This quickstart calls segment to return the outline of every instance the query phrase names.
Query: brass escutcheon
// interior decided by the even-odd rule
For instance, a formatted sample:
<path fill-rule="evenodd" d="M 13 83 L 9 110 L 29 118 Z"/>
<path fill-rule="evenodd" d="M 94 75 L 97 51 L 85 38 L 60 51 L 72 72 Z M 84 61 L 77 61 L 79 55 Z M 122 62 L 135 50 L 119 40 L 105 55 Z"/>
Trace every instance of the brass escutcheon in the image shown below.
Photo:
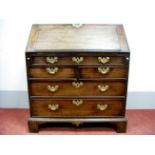
<path fill-rule="evenodd" d="M 58 62 L 58 57 L 46 57 L 46 61 L 51 64 L 53 64 L 57 62 Z"/>
<path fill-rule="evenodd" d="M 51 67 L 47 67 L 46 70 L 49 74 L 56 74 L 54 73 L 58 72 L 59 68 L 57 67 L 52 67 L 54 68 Z"/>
<path fill-rule="evenodd" d="M 79 88 L 83 86 L 83 82 L 72 82 L 72 86 L 76 88 Z"/>
<path fill-rule="evenodd" d="M 97 104 L 97 109 L 101 111 L 103 111 L 107 109 L 108 108 L 108 104 Z"/>
<path fill-rule="evenodd" d="M 59 88 L 59 86 L 57 85 L 54 86 L 48 85 L 47 88 L 50 92 L 56 92 Z"/>
<path fill-rule="evenodd" d="M 98 67 L 98 69 L 99 73 L 103 74 L 107 74 L 110 70 L 110 68 L 108 67 Z"/>
<path fill-rule="evenodd" d="M 54 111 L 58 109 L 59 108 L 59 104 L 48 104 L 48 109 L 51 109 L 49 110 Z"/>
<path fill-rule="evenodd" d="M 110 57 L 98 57 L 98 61 L 103 64 L 108 63 L 110 61 Z"/>
<path fill-rule="evenodd" d="M 98 85 L 98 89 L 102 92 L 104 92 L 108 90 L 109 89 L 109 85 Z"/>
<path fill-rule="evenodd" d="M 82 57 L 72 57 L 72 61 L 77 64 L 79 64 L 84 61 L 84 58 Z"/>
<path fill-rule="evenodd" d="M 81 106 L 79 105 L 83 104 L 83 100 L 80 100 L 76 99 L 72 101 L 73 104 L 77 106 Z"/>

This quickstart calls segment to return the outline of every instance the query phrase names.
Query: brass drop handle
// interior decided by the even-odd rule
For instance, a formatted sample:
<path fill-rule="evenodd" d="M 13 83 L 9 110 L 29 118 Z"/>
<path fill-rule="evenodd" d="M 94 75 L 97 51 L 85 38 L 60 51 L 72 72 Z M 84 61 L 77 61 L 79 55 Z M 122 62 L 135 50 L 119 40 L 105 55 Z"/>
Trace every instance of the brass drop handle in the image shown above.
<path fill-rule="evenodd" d="M 101 111 L 103 111 L 107 109 L 108 108 L 108 104 L 97 104 L 97 109 Z"/>
<path fill-rule="evenodd" d="M 83 104 L 83 100 L 73 100 L 72 103 L 76 106 L 81 106 L 79 105 Z"/>
<path fill-rule="evenodd" d="M 110 57 L 98 57 L 98 61 L 103 64 L 108 63 L 110 61 Z"/>
<path fill-rule="evenodd" d="M 72 86 L 76 88 L 79 88 L 83 86 L 83 82 L 72 82 Z"/>
<path fill-rule="evenodd" d="M 84 61 L 84 58 L 82 57 L 72 57 L 72 61 L 77 64 L 79 64 Z"/>
<path fill-rule="evenodd" d="M 54 86 L 48 85 L 47 88 L 50 92 L 56 92 L 59 88 L 59 86 L 57 85 Z"/>
<path fill-rule="evenodd" d="M 48 109 L 52 110 L 50 111 L 55 111 L 59 108 L 59 104 L 48 104 Z"/>
<path fill-rule="evenodd" d="M 53 64 L 57 62 L 58 62 L 58 57 L 46 57 L 46 61 L 51 64 Z"/>
<path fill-rule="evenodd" d="M 104 74 L 108 74 L 106 73 L 110 72 L 110 68 L 108 67 L 98 67 L 98 69 L 99 73 Z"/>
<path fill-rule="evenodd" d="M 47 67 L 46 70 L 49 74 L 56 74 L 54 73 L 58 72 L 59 68 L 57 67 L 52 67 L 54 68 L 51 67 Z"/>
<path fill-rule="evenodd" d="M 109 89 L 109 85 L 98 85 L 98 89 L 102 92 L 104 92 L 108 90 Z"/>

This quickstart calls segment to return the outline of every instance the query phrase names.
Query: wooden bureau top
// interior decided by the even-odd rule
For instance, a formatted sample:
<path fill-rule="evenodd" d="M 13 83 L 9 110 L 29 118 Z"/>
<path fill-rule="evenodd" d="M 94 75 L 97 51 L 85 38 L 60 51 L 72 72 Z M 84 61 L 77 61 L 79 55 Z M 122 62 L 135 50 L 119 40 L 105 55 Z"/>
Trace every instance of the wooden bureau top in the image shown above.
<path fill-rule="evenodd" d="M 58 51 L 56 52 L 63 51 L 89 51 L 96 51 L 109 52 L 107 51 L 114 52 L 129 52 L 129 49 L 125 35 L 123 25 L 115 25 L 93 24 L 86 24 L 82 25 L 79 27 L 77 27 L 71 24 L 37 24 L 32 26 L 31 32 L 29 38 L 26 50 L 26 52 L 37 52 Z"/>

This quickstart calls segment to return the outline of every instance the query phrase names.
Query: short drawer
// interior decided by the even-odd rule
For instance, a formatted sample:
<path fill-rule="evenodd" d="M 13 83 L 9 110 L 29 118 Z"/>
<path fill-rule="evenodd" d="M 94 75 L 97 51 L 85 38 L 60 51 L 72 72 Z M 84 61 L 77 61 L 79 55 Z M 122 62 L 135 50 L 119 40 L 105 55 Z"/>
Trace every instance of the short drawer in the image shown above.
<path fill-rule="evenodd" d="M 74 70 L 74 68 L 68 67 L 69 68 L 65 67 L 60 67 L 54 66 L 56 67 L 33 67 L 29 68 L 28 72 L 28 76 L 31 78 L 71 78 L 75 77 Z"/>
<path fill-rule="evenodd" d="M 30 95 L 33 96 L 125 96 L 126 88 L 126 82 L 98 82 L 94 81 L 90 82 L 81 82 L 83 81 L 77 82 L 37 82 L 34 81 L 30 83 L 30 87 L 31 91 Z"/>
<path fill-rule="evenodd" d="M 81 55 L 77 56 L 69 56 L 65 55 L 67 56 L 53 56 L 43 57 L 45 56 L 41 57 L 32 57 L 32 64 L 47 64 L 64 65 L 75 65 L 79 64 L 84 65 L 97 65 L 101 64 L 105 65 L 103 64 L 118 65 L 122 65 L 126 63 L 126 57 L 122 56 L 79 56 Z"/>
<path fill-rule="evenodd" d="M 128 72 L 127 68 L 124 67 L 120 68 L 116 68 L 108 66 L 100 66 L 98 67 L 93 67 L 89 68 L 91 67 L 80 68 L 80 72 L 81 78 L 127 78 L 128 74 Z"/>
<path fill-rule="evenodd" d="M 77 99 L 75 100 L 32 100 L 31 103 L 31 115 L 34 116 L 54 117 L 73 116 L 71 117 L 78 116 L 101 116 L 105 117 L 112 116 L 110 117 L 117 116 L 123 116 L 124 114 L 124 112 L 125 104 L 123 100 L 80 100 L 82 99 L 78 100 Z"/>

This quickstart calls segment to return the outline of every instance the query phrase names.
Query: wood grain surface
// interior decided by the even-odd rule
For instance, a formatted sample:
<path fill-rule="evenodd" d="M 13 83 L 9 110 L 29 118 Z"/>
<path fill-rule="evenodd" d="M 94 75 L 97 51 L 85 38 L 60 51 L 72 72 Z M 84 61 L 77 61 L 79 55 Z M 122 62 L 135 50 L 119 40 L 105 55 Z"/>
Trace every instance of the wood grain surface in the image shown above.
<path fill-rule="evenodd" d="M 125 96 L 126 91 L 126 83 L 124 82 L 83 82 L 83 86 L 79 87 L 81 88 L 76 88 L 72 86 L 72 82 L 32 82 L 30 83 L 31 95 L 34 96 L 71 96 Z M 108 85 L 109 87 L 105 92 L 101 92 L 98 88 L 98 85 Z M 50 92 L 47 88 L 49 86 L 55 86 L 57 85 L 59 86 L 58 90 L 54 92 Z"/>
<path fill-rule="evenodd" d="M 72 60 L 73 57 L 83 57 L 84 61 L 79 64 L 82 65 L 103 65 L 103 64 L 99 62 L 98 57 L 100 56 L 96 56 L 93 52 L 92 54 L 89 54 L 89 56 L 81 56 L 81 54 L 74 56 L 70 56 L 70 55 L 63 57 L 65 56 L 57 56 L 58 58 L 58 62 L 54 64 L 56 65 L 77 65 Z M 111 56 L 109 55 L 110 60 L 108 60 L 110 61 L 104 64 L 108 65 L 124 65 L 126 61 L 126 57 L 124 56 Z M 44 57 L 35 56 L 33 57 L 32 58 L 31 64 L 36 64 L 43 65 L 47 64 L 51 65 L 53 64 L 48 63 L 46 59 L 47 58 L 46 56 Z M 108 57 L 108 55 L 103 56 L 101 53 L 101 57 Z M 48 57 L 50 57 L 49 55 Z M 52 55 L 51 56 L 52 58 Z"/>
<path fill-rule="evenodd" d="M 77 106 L 72 103 L 72 100 L 32 100 L 32 105 L 31 103 L 32 111 L 32 116 L 42 116 L 46 117 L 55 116 L 59 117 L 68 116 L 76 117 L 77 116 L 94 116 L 92 117 L 101 116 L 123 116 L 124 110 L 124 101 L 120 100 L 83 100 L 83 102 L 81 105 Z M 53 111 L 48 108 L 48 105 L 52 105 L 53 104 L 58 104 L 59 106 L 59 108 L 57 110 Z M 102 111 L 98 109 L 97 108 L 97 104 L 104 105 L 108 105 L 106 109 Z"/>
<path fill-rule="evenodd" d="M 124 51 L 128 51 L 129 49 L 124 36 L 123 29 L 122 25 L 113 25 L 93 24 L 85 24 L 78 28 L 73 27 L 72 24 L 58 24 L 52 25 L 45 24 L 41 25 L 33 25 L 32 28 L 26 51 L 43 50 L 45 50 L 43 51 L 54 49 L 61 50 L 68 49 L 66 50 L 73 49 L 90 49 L 105 50 Z M 117 37 L 119 33 L 120 37 Z"/>

